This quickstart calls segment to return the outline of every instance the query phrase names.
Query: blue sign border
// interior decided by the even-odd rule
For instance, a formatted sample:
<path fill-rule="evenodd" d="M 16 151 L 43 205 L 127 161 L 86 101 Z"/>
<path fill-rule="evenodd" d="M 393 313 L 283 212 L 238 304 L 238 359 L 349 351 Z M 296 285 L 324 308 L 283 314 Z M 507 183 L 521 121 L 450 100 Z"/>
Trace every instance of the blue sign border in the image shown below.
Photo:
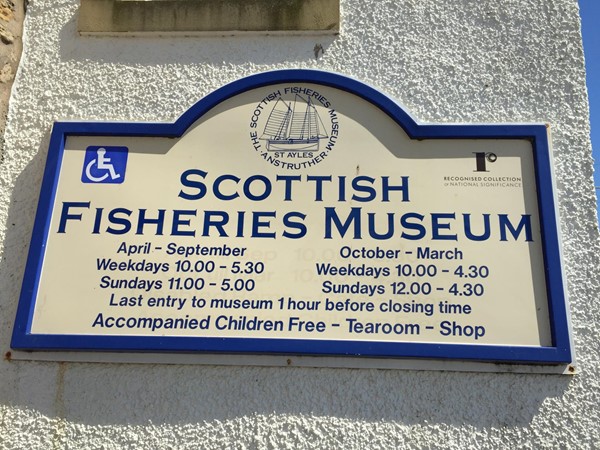
<path fill-rule="evenodd" d="M 504 124 L 500 125 L 460 124 L 419 124 L 394 101 L 379 91 L 357 80 L 330 72 L 294 69 L 274 71 L 253 75 L 231 83 L 213 92 L 198 102 L 173 123 L 56 122 L 53 126 L 41 191 L 13 333 L 11 347 L 18 350 L 57 350 L 137 352 L 193 352 L 285 354 L 443 359 L 514 363 L 563 364 L 572 362 L 571 343 L 562 269 L 558 227 L 552 175 L 552 167 L 547 126 L 543 124 Z M 413 139 L 523 139 L 531 141 L 533 149 L 549 310 L 553 346 L 548 347 L 382 342 L 278 339 L 122 336 L 58 335 L 33 334 L 30 330 L 52 211 L 66 138 L 72 136 L 180 137 L 197 120 L 213 108 L 226 100 L 249 90 L 280 83 L 311 83 L 336 88 L 353 94 L 373 104 L 394 120 Z"/>

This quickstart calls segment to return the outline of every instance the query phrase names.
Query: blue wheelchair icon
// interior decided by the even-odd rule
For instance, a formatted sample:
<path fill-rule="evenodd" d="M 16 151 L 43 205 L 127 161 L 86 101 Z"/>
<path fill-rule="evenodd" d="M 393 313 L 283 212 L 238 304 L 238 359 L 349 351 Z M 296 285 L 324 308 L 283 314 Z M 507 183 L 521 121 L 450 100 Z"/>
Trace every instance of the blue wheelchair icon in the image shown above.
<path fill-rule="evenodd" d="M 128 147 L 106 146 L 90 146 L 86 149 L 81 180 L 84 183 L 102 183 L 119 184 L 124 182 L 128 156 Z"/>

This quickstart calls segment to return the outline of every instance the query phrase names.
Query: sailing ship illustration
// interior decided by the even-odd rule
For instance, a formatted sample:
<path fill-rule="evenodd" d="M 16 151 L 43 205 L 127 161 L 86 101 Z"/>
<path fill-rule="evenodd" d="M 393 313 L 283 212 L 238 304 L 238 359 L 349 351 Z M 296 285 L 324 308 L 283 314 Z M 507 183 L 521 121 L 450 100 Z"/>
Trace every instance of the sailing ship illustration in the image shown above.
<path fill-rule="evenodd" d="M 320 140 L 329 137 L 325 130 L 323 123 L 310 98 L 306 99 L 297 93 L 293 102 L 286 101 L 279 97 L 268 118 L 262 135 L 260 139 L 266 141 L 266 147 L 268 151 L 281 151 L 285 152 L 298 151 L 318 151 Z"/>

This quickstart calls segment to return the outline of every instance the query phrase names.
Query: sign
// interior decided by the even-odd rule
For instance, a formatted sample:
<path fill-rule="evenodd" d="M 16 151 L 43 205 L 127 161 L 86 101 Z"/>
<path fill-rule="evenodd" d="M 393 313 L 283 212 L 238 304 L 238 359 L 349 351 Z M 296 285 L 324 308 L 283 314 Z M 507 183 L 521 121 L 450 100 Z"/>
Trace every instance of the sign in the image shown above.
<path fill-rule="evenodd" d="M 13 349 L 54 350 L 252 353 L 424 358 L 529 363 L 569 363 L 571 354 L 546 125 L 428 125 L 416 123 L 399 105 L 375 89 L 340 75 L 316 71 L 288 70 L 260 74 L 234 82 L 205 97 L 174 123 L 135 123 L 57 122 L 54 126 L 12 343 Z"/>

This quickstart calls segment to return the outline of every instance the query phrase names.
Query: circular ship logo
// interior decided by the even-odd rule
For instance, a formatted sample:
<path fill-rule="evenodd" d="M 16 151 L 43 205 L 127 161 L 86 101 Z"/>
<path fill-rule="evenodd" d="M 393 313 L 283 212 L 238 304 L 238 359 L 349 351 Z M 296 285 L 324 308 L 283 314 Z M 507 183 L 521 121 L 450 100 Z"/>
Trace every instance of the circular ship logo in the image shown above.
<path fill-rule="evenodd" d="M 274 166 L 289 170 L 302 170 L 316 165 L 325 160 L 336 144 L 339 132 L 338 117 L 329 100 L 318 91 L 300 86 L 289 86 L 272 92 L 263 98 L 254 108 L 250 123 L 250 137 L 253 148 L 263 159 Z"/>

